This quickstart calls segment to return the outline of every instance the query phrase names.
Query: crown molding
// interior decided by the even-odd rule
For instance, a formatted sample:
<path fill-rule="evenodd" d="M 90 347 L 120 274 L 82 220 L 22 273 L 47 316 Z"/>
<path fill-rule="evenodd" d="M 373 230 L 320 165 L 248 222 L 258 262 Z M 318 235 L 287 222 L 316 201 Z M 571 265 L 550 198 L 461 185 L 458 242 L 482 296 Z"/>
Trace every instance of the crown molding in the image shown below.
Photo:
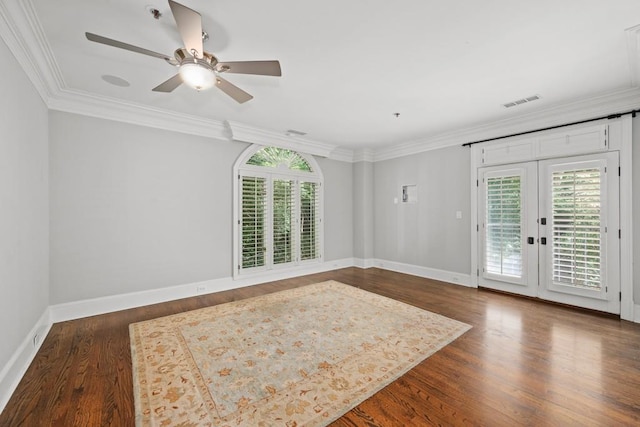
<path fill-rule="evenodd" d="M 330 152 L 329 158 L 335 160 L 344 162 L 353 163 L 354 161 L 354 154 L 353 150 L 346 148 L 342 147 L 338 147 Z"/>
<path fill-rule="evenodd" d="M 56 61 L 45 33 L 34 6 L 31 0 L 22 0 L 21 3 L 25 18 L 29 26 L 29 37 L 24 37 L 31 52 L 35 54 L 35 58 L 38 63 L 39 68 L 50 71 L 44 75 L 48 88 L 53 88 L 57 89 L 66 87 L 62 73 Z"/>
<path fill-rule="evenodd" d="M 631 84 L 635 87 L 640 86 L 640 25 L 636 25 L 625 30 L 625 32 L 627 43 L 627 49 L 629 64 L 631 75 Z"/>
<path fill-rule="evenodd" d="M 415 154 L 432 150 L 458 145 L 476 140 L 492 138 L 510 134 L 529 131 L 570 122 L 584 120 L 600 116 L 618 113 L 640 107 L 640 87 L 633 87 L 569 103 L 546 108 L 538 111 L 525 114 L 515 117 L 461 129 L 454 132 L 448 132 L 375 150 L 372 161 L 381 161 Z"/>
<path fill-rule="evenodd" d="M 43 32 L 33 30 L 33 26 L 40 25 L 30 20 L 27 10 L 32 11 L 31 4 L 24 9 L 19 0 L 2 0 L 0 4 L 0 36 L 6 44 L 20 66 L 23 70 L 46 105 L 52 94 L 53 88 L 57 86 L 51 82 L 55 81 L 54 73 L 42 71 L 42 59 L 51 57 L 39 50 L 40 44 L 36 35 Z M 33 31 L 21 31 L 26 28 Z"/>
<path fill-rule="evenodd" d="M 331 157 L 331 153 L 338 147 L 335 145 L 324 143 L 294 136 L 287 136 L 277 132 L 261 129 L 245 124 L 233 121 L 227 121 L 232 135 L 232 139 L 236 141 L 245 142 L 261 145 L 270 145 L 288 149 L 295 150 L 322 157 Z"/>
<path fill-rule="evenodd" d="M 226 142 L 231 141 L 229 129 L 224 122 L 155 108 L 149 106 L 74 90 L 62 89 L 57 96 L 50 98 L 48 105 L 50 109 L 121 122 L 161 129 L 210 138 Z"/>
<path fill-rule="evenodd" d="M 353 157 L 353 162 L 374 162 L 375 153 L 373 150 L 369 149 L 359 149 L 354 152 Z"/>

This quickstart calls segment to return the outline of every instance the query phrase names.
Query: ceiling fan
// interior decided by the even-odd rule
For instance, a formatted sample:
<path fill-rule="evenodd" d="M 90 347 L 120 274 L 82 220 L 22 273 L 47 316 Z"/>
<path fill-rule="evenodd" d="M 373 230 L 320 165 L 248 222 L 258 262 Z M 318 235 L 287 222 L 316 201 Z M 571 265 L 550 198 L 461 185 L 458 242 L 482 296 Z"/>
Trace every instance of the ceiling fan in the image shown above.
<path fill-rule="evenodd" d="M 168 0 L 173 15 L 185 47 L 176 49 L 173 57 L 88 32 L 84 33 L 88 40 L 162 59 L 174 66 L 178 67 L 178 73 L 153 89 L 157 92 L 171 92 L 183 83 L 199 91 L 208 89 L 215 86 L 239 103 L 243 103 L 250 100 L 253 96 L 221 77 L 222 73 L 231 73 L 276 76 L 281 76 L 280 62 L 276 60 L 254 61 L 221 62 L 212 54 L 204 51 L 203 44 L 204 34 L 202 28 L 202 19 L 199 13 L 183 5 L 172 0 Z"/>

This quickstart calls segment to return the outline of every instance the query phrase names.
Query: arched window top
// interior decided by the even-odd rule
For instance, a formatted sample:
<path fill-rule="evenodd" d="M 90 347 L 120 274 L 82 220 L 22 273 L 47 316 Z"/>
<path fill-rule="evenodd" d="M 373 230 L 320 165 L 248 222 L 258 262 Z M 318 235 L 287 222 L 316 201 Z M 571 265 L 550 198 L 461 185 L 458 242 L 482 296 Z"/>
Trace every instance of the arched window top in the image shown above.
<path fill-rule="evenodd" d="M 272 168 L 287 169 L 293 171 L 314 172 L 313 168 L 306 159 L 296 152 L 294 151 L 282 148 L 269 146 L 271 147 L 264 147 L 255 152 L 245 164 L 249 165 Z"/>

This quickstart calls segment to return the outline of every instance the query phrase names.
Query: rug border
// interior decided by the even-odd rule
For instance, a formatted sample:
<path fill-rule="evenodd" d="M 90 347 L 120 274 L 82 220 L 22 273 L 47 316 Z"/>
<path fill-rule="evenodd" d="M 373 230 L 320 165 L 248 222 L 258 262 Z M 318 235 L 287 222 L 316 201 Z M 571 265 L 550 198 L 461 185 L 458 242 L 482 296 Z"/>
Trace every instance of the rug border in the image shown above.
<path fill-rule="evenodd" d="M 375 396 L 379 392 L 400 378 L 436 353 L 452 343 L 472 328 L 472 326 L 465 323 L 467 327 L 459 331 L 455 335 L 451 337 L 450 341 L 437 348 L 420 360 L 418 360 L 409 364 L 406 370 L 401 371 L 398 375 L 386 382 L 381 382 L 380 388 L 374 388 L 375 390 L 370 395 L 359 401 L 342 413 L 333 418 L 329 419 L 325 425 L 327 425 L 337 420 L 365 401 Z"/>
<path fill-rule="evenodd" d="M 362 399 L 354 399 L 353 404 L 345 406 L 343 411 L 337 411 L 336 415 L 322 420 L 322 425 L 327 425 L 337 420 L 400 378 L 433 355 L 452 343 L 474 327 L 471 325 L 453 318 L 383 295 L 352 285 L 335 280 L 326 280 L 255 296 L 226 302 L 195 309 L 183 311 L 168 315 L 131 323 L 129 325 L 130 343 L 132 362 L 142 357 L 134 348 L 135 335 L 134 330 L 135 325 L 180 316 L 189 313 L 203 311 L 229 304 L 247 303 L 253 300 L 267 297 L 269 299 L 277 298 L 277 294 L 293 292 L 306 287 L 318 287 L 329 284 L 332 288 L 353 289 L 366 292 L 380 298 L 389 300 L 396 304 L 404 305 L 414 310 L 419 310 L 457 322 L 461 327 L 448 337 L 447 341 L 436 347 L 412 361 L 388 379 L 380 382 L 377 386 L 371 388 Z M 135 415 L 136 426 L 141 426 L 145 417 L 142 411 L 142 396 L 136 400 L 136 396 L 141 396 L 141 384 L 139 384 L 138 371 L 132 368 Z"/>

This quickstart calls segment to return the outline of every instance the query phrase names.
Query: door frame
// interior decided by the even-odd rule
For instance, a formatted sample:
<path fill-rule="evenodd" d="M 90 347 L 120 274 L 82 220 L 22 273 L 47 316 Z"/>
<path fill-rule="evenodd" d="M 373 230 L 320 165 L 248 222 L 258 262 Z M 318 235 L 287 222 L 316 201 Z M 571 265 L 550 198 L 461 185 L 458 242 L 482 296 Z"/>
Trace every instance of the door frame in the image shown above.
<path fill-rule="evenodd" d="M 550 158 L 610 151 L 618 151 L 620 162 L 620 224 L 621 236 L 619 240 L 620 248 L 620 317 L 624 320 L 640 322 L 640 306 L 635 306 L 633 298 L 633 232 L 632 209 L 633 202 L 632 185 L 632 119 L 629 115 L 600 121 L 596 125 L 604 125 L 607 129 L 608 142 L 603 149 L 575 146 L 570 151 L 555 155 L 546 155 L 540 148 L 540 141 L 589 128 L 589 125 L 572 126 L 559 130 L 539 132 L 521 136 L 506 138 L 490 142 L 471 145 L 470 162 L 470 225 L 471 243 L 470 247 L 471 257 L 471 287 L 478 287 L 480 262 L 479 240 L 478 195 L 479 191 L 478 168 L 485 166 L 484 149 L 488 147 L 505 147 L 506 156 L 495 164 L 515 163 Z M 513 150 L 514 159 L 509 161 L 510 146 L 517 148 Z M 633 312 L 638 310 L 638 316 Z"/>

